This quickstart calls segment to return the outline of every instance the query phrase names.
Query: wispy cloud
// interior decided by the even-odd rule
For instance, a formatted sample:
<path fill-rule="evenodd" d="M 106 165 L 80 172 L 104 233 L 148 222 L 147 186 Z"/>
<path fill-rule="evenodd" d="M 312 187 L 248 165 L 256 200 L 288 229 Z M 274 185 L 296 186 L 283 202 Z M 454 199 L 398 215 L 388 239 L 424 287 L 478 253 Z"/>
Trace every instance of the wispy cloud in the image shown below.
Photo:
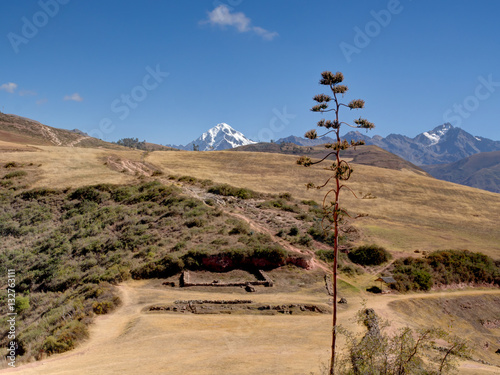
<path fill-rule="evenodd" d="M 202 24 L 208 23 L 215 26 L 216 25 L 221 27 L 230 26 L 236 28 L 240 32 L 252 32 L 267 40 L 271 40 L 280 35 L 276 32 L 272 32 L 257 26 L 252 26 L 251 19 L 241 12 L 233 13 L 231 11 L 226 5 L 220 5 L 208 13 L 208 19 L 200 22 Z"/>
<path fill-rule="evenodd" d="M 9 93 L 14 93 L 14 92 L 18 86 L 16 83 L 9 82 L 9 83 L 2 84 L 0 87 L 0 91 L 1 90 L 5 91 Z"/>
<path fill-rule="evenodd" d="M 38 93 L 32 90 L 21 90 L 20 92 L 19 90 L 19 95 L 22 96 L 36 96 L 37 94 Z"/>
<path fill-rule="evenodd" d="M 67 101 L 74 101 L 79 102 L 83 101 L 83 98 L 77 93 L 73 93 L 75 94 L 69 95 L 64 96 L 64 100 Z"/>
<path fill-rule="evenodd" d="M 37 100 L 36 103 L 38 105 L 42 105 L 48 102 L 48 99 L 44 98 Z"/>

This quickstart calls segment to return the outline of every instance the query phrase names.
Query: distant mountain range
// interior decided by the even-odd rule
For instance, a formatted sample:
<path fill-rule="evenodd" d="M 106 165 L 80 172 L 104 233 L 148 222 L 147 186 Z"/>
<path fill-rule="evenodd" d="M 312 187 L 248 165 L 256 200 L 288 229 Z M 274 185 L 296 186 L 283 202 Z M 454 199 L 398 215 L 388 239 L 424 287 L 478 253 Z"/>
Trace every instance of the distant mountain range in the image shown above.
<path fill-rule="evenodd" d="M 371 137 L 354 130 L 341 137 L 349 140 L 363 140 L 369 145 L 376 145 L 407 160 L 416 165 L 429 165 L 455 162 L 481 152 L 488 152 L 500 150 L 500 141 L 495 141 L 485 138 L 472 135 L 460 128 L 454 127 L 450 123 L 446 123 L 435 128 L 431 131 L 422 133 L 413 138 L 397 134 L 391 134 L 384 138 L 377 135 Z M 290 136 L 290 137 L 279 139 L 276 143 L 288 142 L 303 146 L 311 146 L 333 141 L 333 139 L 327 137 L 315 140 L 314 141 L 300 137 Z"/>
<path fill-rule="evenodd" d="M 186 145 L 167 145 L 167 146 L 183 150 L 187 150 L 191 151 L 195 150 L 202 151 L 215 151 L 224 150 L 256 143 L 245 136 L 240 132 L 234 129 L 229 125 L 225 123 L 220 123 L 203 134 L 200 137 Z"/>
<path fill-rule="evenodd" d="M 420 167 L 432 176 L 444 180 L 500 193 L 500 141 L 495 141 L 482 137 L 472 135 L 447 123 L 411 138 L 396 134 L 391 134 L 384 138 L 377 135 L 371 137 L 356 131 L 350 132 L 341 137 L 350 140 L 364 140 L 367 145 L 375 145 L 400 157 L 407 161 Z M 121 146 L 94 138 L 77 129 L 71 131 L 51 127 L 21 116 L 0 113 L 0 140 L 24 145 L 45 145 L 69 147 L 88 147 L 121 149 Z M 327 137 L 313 140 L 295 136 L 278 139 L 275 144 L 257 144 L 227 124 L 221 123 L 210 129 L 195 140 L 184 146 L 170 146 L 177 149 L 186 150 L 197 149 L 201 151 L 224 150 L 239 147 L 239 150 L 259 152 L 300 153 L 306 151 L 312 155 L 320 150 L 313 150 L 312 147 L 335 140 Z M 379 166 L 394 168 L 410 168 L 400 161 L 387 156 L 380 158 L 386 161 Z M 147 151 L 172 150 L 167 147 L 145 142 Z M 311 149 L 305 150 L 284 147 L 293 144 Z M 368 157 L 362 160 L 358 158 L 360 163 L 369 163 Z M 375 151 L 366 149 L 367 153 Z"/>

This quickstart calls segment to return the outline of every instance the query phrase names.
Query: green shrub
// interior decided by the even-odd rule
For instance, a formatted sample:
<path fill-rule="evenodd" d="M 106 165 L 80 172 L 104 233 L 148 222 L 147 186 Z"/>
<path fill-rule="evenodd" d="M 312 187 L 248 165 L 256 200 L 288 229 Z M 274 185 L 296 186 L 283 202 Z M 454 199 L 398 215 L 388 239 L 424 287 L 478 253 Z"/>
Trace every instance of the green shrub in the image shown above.
<path fill-rule="evenodd" d="M 248 234 L 250 231 L 250 227 L 245 223 L 241 221 L 238 221 L 234 227 L 230 230 L 228 234 L 230 235 L 243 234 Z"/>
<path fill-rule="evenodd" d="M 288 235 L 293 236 L 297 236 L 299 234 L 299 230 L 296 226 L 292 226 L 294 227 L 291 227 L 288 233 Z"/>
<path fill-rule="evenodd" d="M 29 297 L 28 295 L 24 296 L 17 296 L 15 300 L 15 309 L 18 314 L 20 314 L 26 310 L 30 308 Z"/>
<path fill-rule="evenodd" d="M 279 247 L 268 247 L 264 248 L 257 248 L 253 250 L 252 257 L 264 259 L 275 265 L 279 265 L 284 264 L 287 257 L 287 252 L 283 249 Z"/>
<path fill-rule="evenodd" d="M 339 271 L 349 276 L 361 275 L 365 272 L 360 268 L 356 266 L 349 264 L 345 265 L 341 265 L 339 268 Z"/>
<path fill-rule="evenodd" d="M 411 258 L 400 259 L 396 260 L 393 265 L 393 275 L 396 282 L 390 286 L 397 290 L 403 292 L 414 290 L 421 290 L 425 291 L 430 290 L 433 284 L 432 269 L 424 259 L 416 259 L 409 257 Z"/>
<path fill-rule="evenodd" d="M 76 343 L 88 337 L 88 331 L 86 326 L 82 322 L 75 320 L 73 320 L 68 323 L 62 327 L 57 330 L 53 335 L 46 338 L 41 348 L 48 354 L 61 353 L 70 350 L 74 348 Z"/>
<path fill-rule="evenodd" d="M 257 207 L 262 208 L 277 208 L 282 210 L 286 212 L 290 212 L 299 214 L 303 212 L 302 211 L 296 204 L 290 204 L 286 201 L 285 200 L 280 198 L 280 199 L 275 200 L 271 200 L 263 202 Z"/>
<path fill-rule="evenodd" d="M 184 268 L 184 264 L 182 260 L 181 260 L 168 255 L 156 261 L 147 263 L 141 267 L 136 269 L 131 272 L 132 277 L 137 279 L 140 278 L 161 278 L 169 277 L 178 273 Z"/>
<path fill-rule="evenodd" d="M 4 166 L 4 168 L 13 168 L 20 167 L 20 165 L 15 162 L 11 161 L 13 162 L 7 162 Z"/>
<path fill-rule="evenodd" d="M 241 188 L 237 188 L 227 184 L 220 184 L 211 187 L 208 190 L 209 193 L 225 196 L 232 196 L 237 197 L 243 199 L 248 199 L 257 197 L 258 195 L 257 193 L 249 189 Z"/>
<path fill-rule="evenodd" d="M 184 222 L 184 225 L 189 228 L 198 227 L 202 227 L 205 225 L 205 221 L 199 218 L 193 218 Z"/>
<path fill-rule="evenodd" d="M 190 184 L 195 184 L 198 180 L 196 178 L 189 176 L 182 176 L 178 178 L 179 183 L 180 182 L 182 182 Z"/>
<path fill-rule="evenodd" d="M 68 199 L 72 200 L 89 201 L 97 203 L 101 203 L 105 198 L 102 192 L 95 186 L 86 186 L 77 189 L 68 195 Z"/>
<path fill-rule="evenodd" d="M 7 173 L 3 178 L 5 180 L 14 178 L 23 177 L 27 175 L 27 173 L 26 171 L 18 170 L 19 171 L 15 171 Z"/>
<path fill-rule="evenodd" d="M 286 192 L 284 193 L 279 194 L 279 198 L 281 199 L 288 200 L 288 201 L 292 200 L 292 196 L 291 193 Z"/>
<path fill-rule="evenodd" d="M 303 246 L 305 246 L 309 247 L 312 243 L 312 239 L 310 236 L 306 235 L 303 235 L 299 237 L 297 243 Z"/>
<path fill-rule="evenodd" d="M 348 255 L 350 260 L 355 263 L 362 265 L 372 266 L 381 264 L 387 262 L 390 258 L 389 252 L 382 247 L 375 245 L 364 245 L 366 246 L 361 246 L 351 251 Z"/>
<path fill-rule="evenodd" d="M 185 241 L 182 241 L 178 242 L 173 246 L 171 250 L 175 252 L 175 251 L 179 251 L 187 247 L 187 245 Z"/>
<path fill-rule="evenodd" d="M 332 250 L 318 250 L 317 252 L 316 250 L 316 255 L 322 260 L 326 262 L 333 262 L 335 257 L 334 256 L 334 251 Z"/>
<path fill-rule="evenodd" d="M 20 197 L 24 200 L 35 200 L 41 198 L 39 197 L 44 197 L 52 195 L 56 195 L 60 193 L 59 191 L 53 189 L 45 188 L 36 188 L 24 192 L 20 194 Z"/>
<path fill-rule="evenodd" d="M 434 284 L 449 285 L 455 283 L 484 283 L 500 285 L 500 267 L 489 257 L 480 253 L 475 253 L 465 250 L 446 250 L 433 252 L 423 259 L 416 259 L 411 257 L 395 261 L 393 267 L 394 278 L 397 282 L 393 287 L 399 291 L 422 290 L 429 290 Z"/>
<path fill-rule="evenodd" d="M 302 200 L 301 203 L 309 206 L 319 206 L 317 202 L 313 200 Z"/>
<path fill-rule="evenodd" d="M 115 307 L 112 301 L 105 301 L 101 302 L 94 302 L 93 306 L 93 312 L 98 315 L 101 315 L 106 314 L 112 311 Z"/>

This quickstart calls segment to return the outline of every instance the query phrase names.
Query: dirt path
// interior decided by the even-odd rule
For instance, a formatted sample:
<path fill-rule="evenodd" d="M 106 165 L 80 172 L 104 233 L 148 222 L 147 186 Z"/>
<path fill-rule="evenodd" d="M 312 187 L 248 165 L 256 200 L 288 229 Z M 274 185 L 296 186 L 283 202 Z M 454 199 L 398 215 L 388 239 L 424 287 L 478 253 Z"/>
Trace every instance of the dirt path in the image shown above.
<path fill-rule="evenodd" d="M 89 136 L 82 136 L 82 137 L 74 141 L 70 142 L 67 146 L 69 147 L 73 147 L 82 141 L 86 139 L 92 138 Z"/>
<path fill-rule="evenodd" d="M 40 128 L 43 135 L 47 138 L 54 144 L 61 147 L 62 143 L 54 132 L 48 127 L 44 125 L 40 124 Z"/>

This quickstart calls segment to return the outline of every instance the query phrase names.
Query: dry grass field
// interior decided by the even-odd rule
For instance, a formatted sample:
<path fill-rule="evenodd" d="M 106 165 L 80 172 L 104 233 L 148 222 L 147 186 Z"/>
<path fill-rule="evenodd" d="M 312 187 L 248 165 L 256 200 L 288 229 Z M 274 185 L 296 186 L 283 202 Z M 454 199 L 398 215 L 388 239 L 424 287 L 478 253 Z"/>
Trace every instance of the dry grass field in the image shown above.
<path fill-rule="evenodd" d="M 363 242 L 373 242 L 386 247 L 392 251 L 412 252 L 416 250 L 425 251 L 450 248 L 480 251 L 495 258 L 500 258 L 500 233 L 497 220 L 500 215 L 500 195 L 435 179 L 422 172 L 405 170 L 398 170 L 361 165 L 354 165 L 355 171 L 349 185 L 359 198 L 371 193 L 372 199 L 356 199 L 346 190 L 341 198 L 344 205 L 352 215 L 368 215 L 356 220 L 355 224 L 363 233 Z M 4 152 L 0 153 L 0 163 L 12 161 L 41 164 L 42 175 L 35 186 L 46 186 L 63 188 L 99 183 L 127 183 L 137 180 L 137 176 L 130 173 L 122 173 L 105 165 L 107 157 L 113 156 L 125 161 L 147 162 L 155 166 L 165 174 L 186 175 L 252 189 L 260 192 L 273 193 L 290 192 L 295 198 L 322 201 L 323 191 L 307 190 L 304 185 L 308 182 L 321 183 L 330 175 L 320 166 L 305 168 L 295 164 L 296 156 L 288 155 L 245 152 L 176 152 L 160 151 L 146 153 L 132 150 L 124 151 L 100 149 L 38 146 L 35 151 Z"/>
<path fill-rule="evenodd" d="M 376 199 L 356 199 L 346 190 L 342 197 L 343 205 L 353 214 L 369 214 L 355 222 L 365 235 L 365 241 L 378 243 L 393 251 L 412 252 L 417 249 L 422 251 L 448 248 L 466 248 L 472 251 L 481 251 L 495 258 L 500 258 L 500 232 L 497 220 L 500 215 L 500 195 L 438 180 L 419 172 L 355 165 L 355 171 L 349 185 L 360 198 L 370 192 Z M 158 166 L 167 174 L 188 175 L 269 193 L 290 192 L 295 198 L 312 199 L 320 202 L 324 193 L 316 190 L 307 190 L 304 185 L 310 181 L 320 185 L 330 174 L 320 166 L 305 168 L 295 164 L 296 156 L 276 154 L 226 151 L 228 152 L 157 152 L 147 155 L 146 160 Z"/>
<path fill-rule="evenodd" d="M 327 314 L 297 316 L 229 315 L 209 315 L 146 313 L 142 309 L 155 303 L 166 303 L 181 299 L 223 299 L 250 298 L 261 303 L 327 303 L 329 298 L 324 291 L 324 284 L 318 281 L 309 288 L 288 290 L 278 288 L 250 294 L 235 290 L 213 290 L 166 288 L 156 281 L 130 281 L 119 286 L 123 304 L 115 313 L 98 318 L 92 327 L 90 339 L 75 350 L 1 373 L 36 374 L 282 374 L 320 374 L 321 363 L 326 364 L 329 354 L 331 317 Z M 417 170 L 399 170 L 355 164 L 355 172 L 349 185 L 360 198 L 370 193 L 371 199 L 355 199 L 346 190 L 342 198 L 345 206 L 353 215 L 364 214 L 353 223 L 362 233 L 359 243 L 374 243 L 384 246 L 396 256 L 413 254 L 414 250 L 463 249 L 482 252 L 496 259 L 500 259 L 500 232 L 497 219 L 500 215 L 500 195 L 434 179 Z M 167 181 L 168 175 L 187 175 L 266 193 L 291 193 L 294 198 L 321 201 L 323 192 L 304 188 L 307 182 L 322 183 L 329 173 L 319 166 L 306 169 L 295 164 L 296 156 L 288 155 L 245 152 L 177 152 L 162 151 L 148 152 L 16 144 L 0 141 L 0 165 L 12 161 L 40 166 L 34 187 L 66 188 L 101 183 L 122 184 L 136 182 L 142 173 L 135 166 L 145 163 L 164 173 L 159 178 Z M 461 297 L 485 296 L 486 302 L 500 295 L 498 290 L 445 291 L 422 294 L 394 295 L 371 295 L 361 290 L 374 281 L 372 274 L 345 279 L 341 292 L 349 299 L 349 303 L 341 307 L 339 319 L 346 328 L 356 331 L 355 314 L 365 304 L 398 327 L 411 322 L 415 328 L 429 323 L 428 316 L 435 316 L 437 324 L 444 325 L 449 317 L 457 322 L 451 331 L 473 338 L 478 335 L 472 323 L 459 316 L 458 309 L 447 316 L 442 313 L 443 301 Z M 498 368 L 469 361 L 461 365 L 460 374 L 498 374 Z M 492 363 L 500 364 L 488 347 L 480 357 Z M 108 157 L 118 160 L 123 169 L 110 167 Z M 500 319 L 498 306 L 488 304 L 488 308 Z"/>
<path fill-rule="evenodd" d="M 234 299 L 249 298 L 260 303 L 326 303 L 329 297 L 324 293 L 301 292 L 297 293 L 278 292 L 271 294 L 248 294 L 242 291 L 205 291 L 164 287 L 155 280 L 128 282 L 119 287 L 124 305 L 114 313 L 98 318 L 91 330 L 90 339 L 77 349 L 17 368 L 0 371 L 6 373 L 33 375 L 80 374 L 104 375 L 145 373 L 150 374 L 249 375 L 272 374 L 278 375 L 293 374 L 300 375 L 321 374 L 321 365 L 328 362 L 329 354 L 331 316 L 327 314 L 305 315 L 204 315 L 144 312 L 144 308 L 156 303 L 167 303 L 182 299 Z M 500 292 L 483 290 L 426 294 L 423 299 L 413 296 L 396 297 L 388 295 L 376 296 L 361 295 L 349 298 L 349 304 L 341 306 L 339 318 L 345 328 L 354 331 L 359 329 L 355 322 L 355 314 L 364 304 L 375 309 L 383 318 L 391 320 L 395 328 L 407 323 L 397 311 L 390 308 L 392 301 L 413 302 L 422 305 L 427 300 L 439 305 L 438 299 L 479 295 L 499 297 Z M 461 364 L 460 374 L 498 374 L 498 367 L 488 366 L 467 360 Z"/>

